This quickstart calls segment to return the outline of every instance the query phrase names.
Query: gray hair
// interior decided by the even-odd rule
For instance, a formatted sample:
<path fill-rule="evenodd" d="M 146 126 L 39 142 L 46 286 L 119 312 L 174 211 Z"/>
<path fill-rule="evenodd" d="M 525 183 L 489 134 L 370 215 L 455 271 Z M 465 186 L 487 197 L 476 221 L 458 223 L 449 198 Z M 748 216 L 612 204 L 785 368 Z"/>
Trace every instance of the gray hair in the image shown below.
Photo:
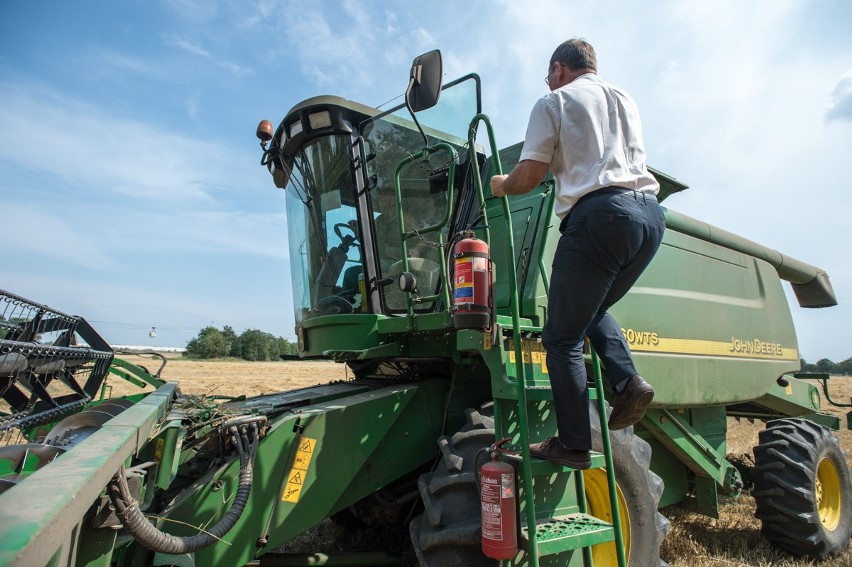
<path fill-rule="evenodd" d="M 557 61 L 563 64 L 571 71 L 588 68 L 597 71 L 596 54 L 594 49 L 589 43 L 582 39 L 574 38 L 564 42 L 557 47 L 552 56 L 550 62 L 550 66 Z"/>

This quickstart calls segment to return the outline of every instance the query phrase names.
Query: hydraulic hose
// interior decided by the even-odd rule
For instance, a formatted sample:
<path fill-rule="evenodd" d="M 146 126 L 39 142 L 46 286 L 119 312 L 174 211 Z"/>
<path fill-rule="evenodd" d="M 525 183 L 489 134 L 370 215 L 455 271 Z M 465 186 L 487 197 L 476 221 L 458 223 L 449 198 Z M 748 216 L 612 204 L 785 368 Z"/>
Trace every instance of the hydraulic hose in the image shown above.
<path fill-rule="evenodd" d="M 210 546 L 218 541 L 232 529 L 241 516 L 248 502 L 253 480 L 253 466 L 260 436 L 257 417 L 254 421 L 226 426 L 232 442 L 236 448 L 240 459 L 239 481 L 237 490 L 230 508 L 220 520 L 210 529 L 196 535 L 183 537 L 175 536 L 162 532 L 147 519 L 130 493 L 126 480 L 123 467 L 107 487 L 107 492 L 121 523 L 140 544 L 152 551 L 169 554 L 182 554 L 195 552 Z"/>

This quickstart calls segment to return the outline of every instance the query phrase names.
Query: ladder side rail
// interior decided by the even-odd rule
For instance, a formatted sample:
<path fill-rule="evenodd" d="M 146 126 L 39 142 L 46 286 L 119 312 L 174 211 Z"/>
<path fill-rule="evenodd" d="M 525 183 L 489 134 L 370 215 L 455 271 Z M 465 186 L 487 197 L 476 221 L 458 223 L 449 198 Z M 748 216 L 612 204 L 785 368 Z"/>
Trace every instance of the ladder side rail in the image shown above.
<path fill-rule="evenodd" d="M 527 411 L 525 371 L 522 354 L 522 344 L 520 332 L 520 320 L 517 279 L 512 221 L 508 198 L 504 196 L 501 201 L 509 238 L 507 238 L 508 253 L 507 253 L 509 292 L 512 320 L 512 338 L 516 362 L 519 433 L 521 448 L 527 523 L 529 535 L 529 544 L 530 566 L 538 567 L 538 552 L 537 548 L 535 504 L 532 480 L 533 476 L 530 461 L 528 421 Z M 502 175 L 502 167 L 492 125 L 487 115 L 479 113 L 472 119 L 469 131 L 469 147 L 473 149 L 477 123 L 481 122 L 485 124 L 492 156 L 492 175 Z M 484 191 L 478 169 L 474 167 L 474 179 L 482 207 L 485 208 Z M 486 239 L 491 235 L 487 231 Z M 496 325 L 496 320 L 492 323 Z"/>
<path fill-rule="evenodd" d="M 603 449 L 606 466 L 608 488 L 613 521 L 612 520 L 618 563 L 618 567 L 627 567 L 618 502 L 614 464 L 612 456 L 608 418 L 602 382 L 600 360 L 595 350 L 591 347 L 591 354 L 593 374 L 597 399 Z"/>

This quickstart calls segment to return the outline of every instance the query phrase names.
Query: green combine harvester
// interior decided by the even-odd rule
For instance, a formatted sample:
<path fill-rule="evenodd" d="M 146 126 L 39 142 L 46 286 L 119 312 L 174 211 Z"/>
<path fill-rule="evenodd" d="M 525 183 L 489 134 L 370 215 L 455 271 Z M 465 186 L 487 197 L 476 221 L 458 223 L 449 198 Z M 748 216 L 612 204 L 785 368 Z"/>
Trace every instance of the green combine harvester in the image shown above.
<path fill-rule="evenodd" d="M 765 537 L 794 555 L 825 558 L 845 551 L 852 531 L 852 488 L 844 456 L 833 433 L 841 420 L 821 412 L 823 375 L 801 375 L 796 333 L 780 280 L 791 282 L 801 308 L 836 305 L 828 275 L 812 266 L 668 209 L 666 239 L 649 269 L 615 309 L 640 371 L 657 392 L 653 405 L 639 425 L 610 434 L 598 416 L 608 410 L 599 361 L 591 348 L 587 355 L 595 448 L 593 468 L 583 473 L 529 457 L 528 444 L 552 435 L 556 429 L 541 330 L 546 320 L 549 266 L 559 235 L 551 178 L 521 198 L 493 198 L 487 190 L 490 176 L 511 168 L 519 160 L 520 144 L 498 150 L 489 120 L 482 112 L 480 77 L 470 74 L 442 87 L 440 53 L 432 52 L 415 59 L 403 106 L 385 112 L 331 95 L 308 99 L 290 110 L 275 130 L 266 120 L 258 128 L 265 165 L 286 199 L 296 334 L 301 358 L 326 357 L 347 365 L 353 379 L 251 398 L 215 399 L 181 395 L 178 385 L 120 359 L 85 321 L 4 291 L 0 295 L 0 437 L 8 441 L 0 450 L 0 565 L 99 566 L 459 565 L 664 566 L 659 550 L 669 525 L 658 509 L 680 502 L 710 516 L 718 515 L 719 497 L 751 489 Z M 369 551 L 322 554 L 323 549 L 281 552 L 282 546 L 327 520 L 390 534 Z M 727 417 L 765 420 L 749 487 L 726 455 Z M 665 206 L 686 185 L 656 170 Z M 155 388 L 135 395 L 111 398 L 108 386 L 118 381 Z M 7 444 L 22 434 L 28 443 Z"/>

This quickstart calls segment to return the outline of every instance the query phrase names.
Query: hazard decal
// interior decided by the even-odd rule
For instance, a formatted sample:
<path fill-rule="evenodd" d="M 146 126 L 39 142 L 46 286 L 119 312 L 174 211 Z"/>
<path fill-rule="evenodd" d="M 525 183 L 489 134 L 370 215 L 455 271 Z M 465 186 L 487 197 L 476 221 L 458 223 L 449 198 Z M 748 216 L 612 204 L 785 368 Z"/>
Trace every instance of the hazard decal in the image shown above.
<path fill-rule="evenodd" d="M 286 502 L 297 503 L 299 499 L 301 491 L 306 479 L 308 467 L 312 459 L 317 440 L 307 437 L 303 437 L 298 441 L 298 445 L 292 466 L 287 476 L 285 488 L 282 494 L 281 500 Z"/>

